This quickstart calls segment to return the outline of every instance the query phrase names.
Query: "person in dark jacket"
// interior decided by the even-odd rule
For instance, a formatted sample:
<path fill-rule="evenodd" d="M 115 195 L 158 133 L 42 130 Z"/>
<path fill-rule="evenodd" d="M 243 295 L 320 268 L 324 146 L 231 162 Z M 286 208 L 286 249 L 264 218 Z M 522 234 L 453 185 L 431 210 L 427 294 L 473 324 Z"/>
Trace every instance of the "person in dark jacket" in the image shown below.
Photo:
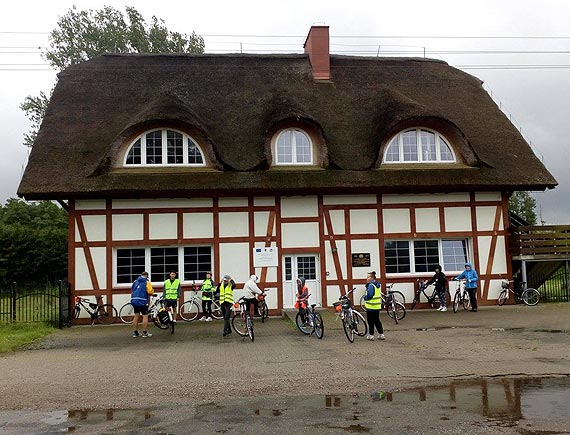
<path fill-rule="evenodd" d="M 426 284 L 426 286 L 434 284 L 440 301 L 440 307 L 436 310 L 441 311 L 447 311 L 446 298 L 446 292 L 448 284 L 447 279 L 445 275 L 442 271 L 442 267 L 439 264 L 434 267 L 435 272 L 434 276 Z"/>
<path fill-rule="evenodd" d="M 470 300 L 471 304 L 471 311 L 476 312 L 478 308 L 477 299 L 477 290 L 478 274 L 470 262 L 465 263 L 465 270 L 461 274 L 454 278 L 454 280 L 458 280 L 465 279 L 465 288 L 469 295 Z"/>

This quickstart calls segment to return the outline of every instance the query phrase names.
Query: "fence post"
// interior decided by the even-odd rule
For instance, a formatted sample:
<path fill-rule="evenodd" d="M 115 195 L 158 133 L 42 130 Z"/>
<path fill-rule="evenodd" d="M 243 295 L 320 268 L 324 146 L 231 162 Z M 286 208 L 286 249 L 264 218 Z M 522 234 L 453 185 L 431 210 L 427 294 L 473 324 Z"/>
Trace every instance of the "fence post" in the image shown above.
<path fill-rule="evenodd" d="M 18 284 L 14 281 L 13 283 L 11 295 L 11 317 L 12 322 L 16 322 L 16 306 L 17 290 L 16 285 Z"/>
<path fill-rule="evenodd" d="M 566 301 L 570 301 L 570 285 L 569 287 L 570 275 L 569 262 L 567 259 L 565 262 L 565 275 L 564 273 L 565 281 Z"/>

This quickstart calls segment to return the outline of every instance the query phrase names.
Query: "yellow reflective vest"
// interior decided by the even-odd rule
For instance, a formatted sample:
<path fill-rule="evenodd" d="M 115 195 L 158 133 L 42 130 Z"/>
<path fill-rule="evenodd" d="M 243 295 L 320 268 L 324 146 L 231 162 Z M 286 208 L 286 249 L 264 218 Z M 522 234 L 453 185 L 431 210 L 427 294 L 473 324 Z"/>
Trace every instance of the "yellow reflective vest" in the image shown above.
<path fill-rule="evenodd" d="M 365 309 L 368 310 L 379 310 L 382 308 L 381 291 L 379 287 L 377 287 L 373 284 L 370 284 L 374 287 L 374 293 L 373 297 L 369 300 L 365 300 Z"/>
<path fill-rule="evenodd" d="M 223 281 L 220 285 L 220 304 L 227 302 L 233 304 L 233 302 L 234 304 L 232 283 L 230 281 L 225 287 L 223 283 Z"/>
<path fill-rule="evenodd" d="M 178 299 L 178 290 L 180 285 L 180 281 L 178 278 L 171 282 L 171 281 L 172 280 L 168 279 L 164 282 L 164 297 L 165 299 L 174 300 Z"/>

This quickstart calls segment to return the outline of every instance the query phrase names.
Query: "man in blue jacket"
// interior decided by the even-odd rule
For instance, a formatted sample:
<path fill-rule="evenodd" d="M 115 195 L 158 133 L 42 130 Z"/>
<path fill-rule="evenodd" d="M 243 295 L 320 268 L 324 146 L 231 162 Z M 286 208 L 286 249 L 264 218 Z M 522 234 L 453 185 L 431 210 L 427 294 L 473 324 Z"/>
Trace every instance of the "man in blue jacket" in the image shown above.
<path fill-rule="evenodd" d="M 475 269 L 473 268 L 471 263 L 465 263 L 465 270 L 461 274 L 454 278 L 454 280 L 458 280 L 465 279 L 465 287 L 468 292 L 472 308 L 471 307 L 471 311 L 476 312 L 478 307 L 477 302 L 477 289 L 478 275 Z"/>

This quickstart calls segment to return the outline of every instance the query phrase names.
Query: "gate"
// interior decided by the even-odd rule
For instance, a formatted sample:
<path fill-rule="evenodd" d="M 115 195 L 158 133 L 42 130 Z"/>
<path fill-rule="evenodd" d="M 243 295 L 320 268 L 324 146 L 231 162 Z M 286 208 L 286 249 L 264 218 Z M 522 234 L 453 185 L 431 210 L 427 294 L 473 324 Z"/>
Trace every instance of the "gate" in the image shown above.
<path fill-rule="evenodd" d="M 41 289 L 20 289 L 15 282 L 8 288 L 0 288 L 0 324 L 7 323 L 26 323 L 43 322 L 61 328 L 69 312 L 69 287 L 67 281 L 59 281 L 58 286 L 48 287 Z"/>
<path fill-rule="evenodd" d="M 541 294 L 541 302 L 570 302 L 570 270 L 568 266 L 568 262 L 566 262 L 565 266 L 559 268 L 557 272 L 544 281 L 544 282 L 538 289 Z"/>

